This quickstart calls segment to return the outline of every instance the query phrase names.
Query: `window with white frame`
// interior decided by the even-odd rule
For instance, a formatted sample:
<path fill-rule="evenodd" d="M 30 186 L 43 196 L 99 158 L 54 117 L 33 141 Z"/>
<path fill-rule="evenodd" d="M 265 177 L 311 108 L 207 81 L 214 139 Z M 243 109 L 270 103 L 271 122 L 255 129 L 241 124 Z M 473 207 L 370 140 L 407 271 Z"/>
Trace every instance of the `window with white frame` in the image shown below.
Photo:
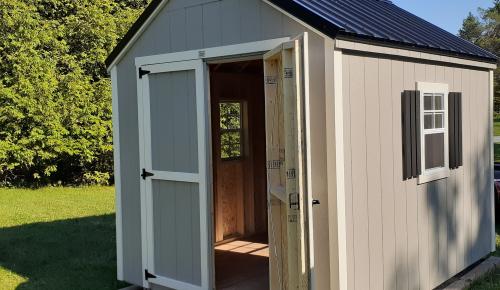
<path fill-rule="evenodd" d="M 423 183 L 447 177 L 449 176 L 449 171 L 448 164 L 449 160 L 448 149 L 448 103 L 448 85 L 444 84 L 430 83 L 417 83 L 417 88 L 420 93 L 420 107 L 421 149 L 420 160 L 422 167 L 422 172 L 419 178 L 419 183 Z"/>
<path fill-rule="evenodd" d="M 242 138 L 243 134 L 242 121 L 242 102 L 222 102 L 219 104 L 220 116 L 220 137 L 221 159 L 224 160 L 228 160 L 237 159 L 242 157 Z"/>

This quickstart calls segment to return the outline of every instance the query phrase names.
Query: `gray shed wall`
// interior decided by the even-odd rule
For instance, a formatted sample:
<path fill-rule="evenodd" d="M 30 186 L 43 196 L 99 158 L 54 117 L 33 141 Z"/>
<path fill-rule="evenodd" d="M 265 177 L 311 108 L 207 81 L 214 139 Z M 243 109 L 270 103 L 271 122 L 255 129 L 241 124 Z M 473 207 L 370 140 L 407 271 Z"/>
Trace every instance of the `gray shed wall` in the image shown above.
<path fill-rule="evenodd" d="M 432 289 L 489 253 L 491 248 L 492 232 L 492 218 L 490 199 L 492 186 L 491 174 L 489 119 L 491 115 L 489 101 L 489 72 L 481 70 L 371 54 L 357 54 L 344 51 L 343 62 L 343 82 L 346 188 L 348 289 L 364 290 L 373 289 Z M 451 91 L 463 92 L 463 154 L 464 166 L 452 171 L 449 178 L 417 186 L 417 180 L 402 181 L 401 91 L 414 89 L 417 81 L 448 83 Z"/>
<path fill-rule="evenodd" d="M 160 13 L 117 65 L 117 75 L 120 141 L 121 181 L 121 194 L 124 280 L 136 284 L 142 284 L 141 229 L 139 148 L 137 102 L 136 68 L 134 62 L 136 57 L 242 43 L 296 35 L 308 30 L 301 25 L 260 0 L 170 0 Z M 313 188 L 314 198 L 321 200 L 323 206 L 315 207 L 315 247 L 322 249 L 316 252 L 316 265 L 317 289 L 329 289 L 328 225 L 327 218 L 326 163 L 324 156 L 326 150 L 324 138 L 325 122 L 324 90 L 325 86 L 324 67 L 324 40 L 317 35 L 311 32 L 311 63 L 315 67 L 311 72 L 311 106 L 315 113 L 312 117 L 312 138 Z"/>

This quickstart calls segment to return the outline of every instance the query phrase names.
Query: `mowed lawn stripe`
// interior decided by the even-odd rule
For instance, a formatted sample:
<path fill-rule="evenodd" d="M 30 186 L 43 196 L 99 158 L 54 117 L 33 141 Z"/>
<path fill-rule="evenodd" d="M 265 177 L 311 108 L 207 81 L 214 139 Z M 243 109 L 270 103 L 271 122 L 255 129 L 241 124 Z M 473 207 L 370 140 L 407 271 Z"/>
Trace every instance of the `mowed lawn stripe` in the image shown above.
<path fill-rule="evenodd" d="M 15 189 L 0 189 L 0 290 L 16 289 L 21 290 L 39 289 L 37 290 L 80 289 L 116 289 L 124 285 L 116 281 L 115 215 L 114 210 L 114 187 L 96 187 L 68 188 L 56 187 L 35 190 Z"/>

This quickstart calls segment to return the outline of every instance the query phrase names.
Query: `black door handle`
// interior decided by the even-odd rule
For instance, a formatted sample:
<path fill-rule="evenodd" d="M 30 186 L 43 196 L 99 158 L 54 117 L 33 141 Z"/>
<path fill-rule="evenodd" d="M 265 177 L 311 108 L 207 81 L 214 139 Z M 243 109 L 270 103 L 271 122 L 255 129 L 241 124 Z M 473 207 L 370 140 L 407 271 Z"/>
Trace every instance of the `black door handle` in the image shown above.
<path fill-rule="evenodd" d="M 313 199 L 312 201 L 312 205 L 320 205 L 320 201 L 316 199 Z"/>

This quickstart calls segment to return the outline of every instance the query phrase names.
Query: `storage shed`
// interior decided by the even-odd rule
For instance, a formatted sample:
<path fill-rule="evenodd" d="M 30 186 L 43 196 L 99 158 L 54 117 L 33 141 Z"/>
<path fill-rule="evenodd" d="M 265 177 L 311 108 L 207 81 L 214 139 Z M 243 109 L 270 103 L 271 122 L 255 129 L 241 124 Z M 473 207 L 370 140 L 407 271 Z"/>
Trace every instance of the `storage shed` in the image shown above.
<path fill-rule="evenodd" d="M 106 61 L 113 85 L 118 279 L 151 289 L 308 289 L 325 290 L 432 289 L 495 250 L 492 155 L 493 73 L 497 60 L 496 56 L 417 17 L 384 0 L 154 0 Z"/>

